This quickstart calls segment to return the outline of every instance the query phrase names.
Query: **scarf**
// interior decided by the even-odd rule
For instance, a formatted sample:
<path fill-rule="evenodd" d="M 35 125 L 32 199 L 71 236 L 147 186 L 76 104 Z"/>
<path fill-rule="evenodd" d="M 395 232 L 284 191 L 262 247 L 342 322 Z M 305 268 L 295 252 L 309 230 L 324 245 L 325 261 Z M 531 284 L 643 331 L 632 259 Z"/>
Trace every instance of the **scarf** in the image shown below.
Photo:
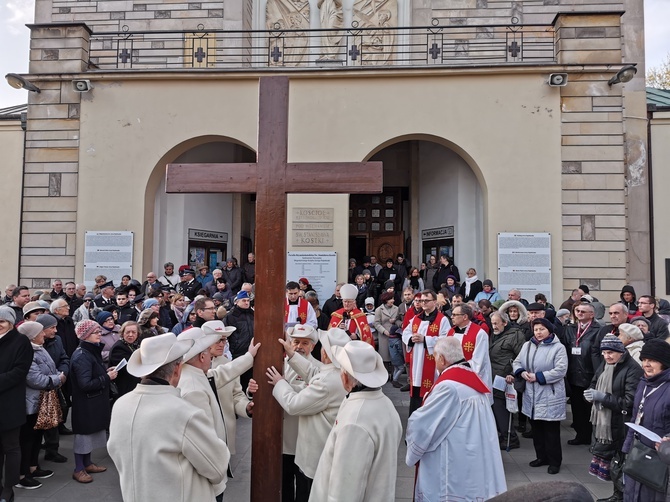
<path fill-rule="evenodd" d="M 419 289 L 419 278 L 421 277 L 414 276 L 410 276 L 409 281 L 409 283 L 412 288 L 412 289 L 417 290 Z"/>
<path fill-rule="evenodd" d="M 478 280 L 479 280 L 477 276 L 478 275 L 475 275 L 471 277 L 467 277 L 465 280 L 465 295 L 468 296 L 470 295 L 470 289 L 472 284 Z"/>
<path fill-rule="evenodd" d="M 186 307 L 179 307 L 175 305 L 171 305 L 177 319 L 181 321 L 183 318 Z"/>
<path fill-rule="evenodd" d="M 612 413 L 611 409 L 605 407 L 598 403 L 594 403 L 591 412 L 590 421 L 595 427 L 595 437 L 598 442 L 608 444 L 612 442 L 612 434 L 611 425 Z M 596 385 L 596 390 L 608 393 L 612 393 L 612 387 L 613 375 L 616 364 L 605 364 L 603 372 L 598 378 Z"/>

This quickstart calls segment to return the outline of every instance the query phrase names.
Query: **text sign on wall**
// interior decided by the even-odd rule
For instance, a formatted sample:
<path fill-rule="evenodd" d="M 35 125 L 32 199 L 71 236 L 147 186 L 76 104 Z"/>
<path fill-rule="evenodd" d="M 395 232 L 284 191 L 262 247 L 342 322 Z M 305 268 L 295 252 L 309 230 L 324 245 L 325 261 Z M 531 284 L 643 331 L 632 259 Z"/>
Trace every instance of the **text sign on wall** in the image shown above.
<path fill-rule="evenodd" d="M 522 297 L 530 302 L 534 301 L 535 294 L 542 293 L 551 301 L 551 237 L 549 233 L 498 233 L 498 291 L 502 297 L 506 299 L 508 290 L 515 288 L 521 291 Z"/>
<path fill-rule="evenodd" d="M 288 252 L 287 261 L 287 281 L 297 281 L 302 277 L 307 278 L 318 295 L 319 301 L 321 305 L 329 298 L 333 295 L 337 281 L 337 252 Z"/>
<path fill-rule="evenodd" d="M 119 285 L 124 274 L 132 276 L 133 244 L 133 233 L 126 231 L 87 231 L 85 235 L 84 278 L 84 283 L 90 291 L 95 284 L 95 276 L 104 275 L 109 280 L 113 281 L 115 286 Z"/>
<path fill-rule="evenodd" d="M 211 231 L 194 229 L 189 229 L 188 232 L 189 239 L 192 240 L 227 243 L 228 241 L 228 234 L 224 232 Z"/>
<path fill-rule="evenodd" d="M 291 216 L 291 241 L 293 246 L 306 247 L 331 247 L 335 244 L 333 243 L 334 225 L 334 208 L 293 208 Z"/>
<path fill-rule="evenodd" d="M 447 226 L 449 227 L 444 227 L 429 229 L 422 230 L 422 240 L 437 240 L 445 238 L 449 238 L 454 237 L 454 226 Z"/>

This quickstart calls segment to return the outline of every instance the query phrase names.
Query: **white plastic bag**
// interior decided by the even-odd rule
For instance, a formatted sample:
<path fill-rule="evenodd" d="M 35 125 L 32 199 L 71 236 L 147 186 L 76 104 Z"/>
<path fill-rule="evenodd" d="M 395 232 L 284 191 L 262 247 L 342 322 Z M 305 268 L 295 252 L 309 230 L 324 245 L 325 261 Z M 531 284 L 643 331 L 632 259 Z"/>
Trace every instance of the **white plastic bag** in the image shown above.
<path fill-rule="evenodd" d="M 517 413 L 518 411 L 517 391 L 514 388 L 513 384 L 507 384 L 505 388 L 506 408 L 510 413 Z"/>

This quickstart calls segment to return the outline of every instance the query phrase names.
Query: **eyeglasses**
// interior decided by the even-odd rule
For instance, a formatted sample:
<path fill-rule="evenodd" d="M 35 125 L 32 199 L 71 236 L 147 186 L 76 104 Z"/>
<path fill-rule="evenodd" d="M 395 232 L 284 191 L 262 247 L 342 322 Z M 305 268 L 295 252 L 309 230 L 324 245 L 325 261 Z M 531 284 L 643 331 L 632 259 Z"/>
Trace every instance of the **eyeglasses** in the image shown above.
<path fill-rule="evenodd" d="M 587 310 L 579 309 L 575 309 L 575 313 L 588 313 L 591 311 Z"/>
<path fill-rule="evenodd" d="M 207 307 L 209 308 L 203 308 L 202 310 L 206 311 L 210 310 L 208 311 L 215 311 L 216 309 L 216 307 Z"/>
<path fill-rule="evenodd" d="M 422 299 L 418 301 L 421 303 L 429 303 L 433 301 L 436 301 L 432 299 Z"/>
<path fill-rule="evenodd" d="M 451 317 L 453 318 L 454 317 L 459 316 L 463 316 L 466 314 L 460 313 L 452 313 Z"/>

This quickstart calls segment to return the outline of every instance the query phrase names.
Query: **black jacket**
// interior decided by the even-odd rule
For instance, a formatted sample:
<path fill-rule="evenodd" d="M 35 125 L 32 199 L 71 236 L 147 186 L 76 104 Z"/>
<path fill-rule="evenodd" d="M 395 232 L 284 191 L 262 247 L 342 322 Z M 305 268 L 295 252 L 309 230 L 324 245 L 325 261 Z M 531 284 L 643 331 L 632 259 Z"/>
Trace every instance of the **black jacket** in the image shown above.
<path fill-rule="evenodd" d="M 446 279 L 450 274 L 456 278 L 456 282 L 460 282 L 460 274 L 458 269 L 455 265 L 451 264 L 447 266 L 440 264 L 438 270 L 433 279 L 433 288 L 437 293 L 441 289 L 441 285 L 446 283 Z"/>
<path fill-rule="evenodd" d="M 334 312 L 344 307 L 341 298 L 339 299 L 333 294 L 330 298 L 326 300 L 324 304 L 321 312 L 329 318 L 332 314 Z"/>
<path fill-rule="evenodd" d="M 595 372 L 599 367 L 603 361 L 600 349 L 599 333 L 602 327 L 594 320 L 584 334 L 580 337 L 579 346 L 576 342 L 577 331 L 578 325 L 570 325 L 565 327 L 564 332 L 564 342 L 568 356 L 568 363 L 567 378 L 569 383 L 574 386 L 585 388 L 589 387 Z M 582 350 L 580 355 L 573 354 L 573 348 L 577 347 Z"/>
<path fill-rule="evenodd" d="M 656 313 L 654 313 L 649 317 L 647 319 L 651 324 L 649 331 L 645 336 L 645 341 L 646 341 L 652 338 L 659 338 L 664 339 L 670 336 L 670 333 L 668 329 L 668 325 L 666 321 Z"/>
<path fill-rule="evenodd" d="M 229 346 L 233 359 L 243 355 L 247 352 L 252 339 L 254 336 L 254 311 L 250 308 L 246 309 L 242 309 L 235 305 L 227 315 L 224 321 L 226 325 L 238 328 L 228 337 Z"/>
<path fill-rule="evenodd" d="M 27 337 L 19 333 L 16 329 L 13 329 L 0 338 L 0 432 L 6 431 L 17 428 L 24 424 L 26 420 L 26 379 L 33 360 L 33 349 Z"/>
<path fill-rule="evenodd" d="M 71 360 L 72 402 L 72 429 L 75 434 L 90 434 L 109 428 L 111 413 L 109 390 L 110 386 L 110 379 L 102 362 L 102 344 L 95 344 L 83 341 L 74 353 Z"/>
<path fill-rule="evenodd" d="M 121 325 L 127 321 L 136 321 L 138 317 L 138 312 L 134 305 L 131 305 L 130 302 L 125 305 L 117 309 L 117 313 L 118 319 L 117 324 Z"/>
<path fill-rule="evenodd" d="M 377 276 L 377 283 L 381 285 L 380 289 L 385 290 L 384 285 L 386 281 L 392 280 L 394 284 L 395 291 L 400 291 L 402 287 L 404 280 L 398 272 L 395 265 L 391 268 L 385 267 L 384 266 Z M 395 279 L 391 279 L 391 275 L 395 275 Z"/>
<path fill-rule="evenodd" d="M 67 301 L 67 302 L 70 308 L 69 313 L 70 316 L 74 315 L 75 311 L 82 305 L 83 305 L 83 299 L 81 299 L 75 295 L 76 296 L 70 297 L 66 295 L 62 297 Z"/>
<path fill-rule="evenodd" d="M 110 350 L 109 361 L 110 366 L 115 366 L 125 358 L 128 362 L 134 350 L 123 340 L 118 340 Z M 133 376 L 127 372 L 127 367 L 123 367 L 119 372 L 115 382 L 117 385 L 119 393 L 119 397 L 133 390 L 140 381 L 140 378 Z"/>
<path fill-rule="evenodd" d="M 222 277 L 225 281 L 229 289 L 236 295 L 241 289 L 242 285 L 244 281 L 244 274 L 243 270 L 238 267 L 234 267 L 231 269 L 224 268 L 222 272 L 223 273 Z"/>
<path fill-rule="evenodd" d="M 49 354 L 53 360 L 59 372 L 63 372 L 66 376 L 69 375 L 70 367 L 70 359 L 63 346 L 61 339 L 57 335 L 53 339 L 45 338 L 43 347 Z"/>
<path fill-rule="evenodd" d="M 470 287 L 470 294 L 466 296 L 465 290 L 466 292 L 466 285 L 465 281 L 461 284 L 459 292 L 463 297 L 463 302 L 468 303 L 469 301 L 473 301 L 479 292 L 483 291 L 483 286 L 482 281 L 478 280 L 472 283 Z"/>
<path fill-rule="evenodd" d="M 61 339 L 64 348 L 67 355 L 71 358 L 73 353 L 79 345 L 79 340 L 76 335 L 75 330 L 75 324 L 71 317 L 67 316 L 58 319 L 57 326 L 57 334 Z"/>
<path fill-rule="evenodd" d="M 635 396 L 643 371 L 639 364 L 626 351 L 614 370 L 612 385 L 612 392 L 607 394 L 605 399 L 601 404 L 612 411 L 611 427 L 613 442 L 607 445 L 593 443 L 592 452 L 606 459 L 610 459 L 616 452 L 620 451 L 627 433 L 627 427 L 623 424 L 632 420 L 632 410 Z M 599 377 L 603 373 L 605 366 L 604 360 L 597 370 L 589 387 L 595 388 Z"/>
<path fill-rule="evenodd" d="M 187 283 L 184 281 L 179 283 L 177 290 L 183 295 L 189 298 L 189 300 L 193 301 L 201 288 L 201 284 L 194 279 L 191 283 Z"/>

